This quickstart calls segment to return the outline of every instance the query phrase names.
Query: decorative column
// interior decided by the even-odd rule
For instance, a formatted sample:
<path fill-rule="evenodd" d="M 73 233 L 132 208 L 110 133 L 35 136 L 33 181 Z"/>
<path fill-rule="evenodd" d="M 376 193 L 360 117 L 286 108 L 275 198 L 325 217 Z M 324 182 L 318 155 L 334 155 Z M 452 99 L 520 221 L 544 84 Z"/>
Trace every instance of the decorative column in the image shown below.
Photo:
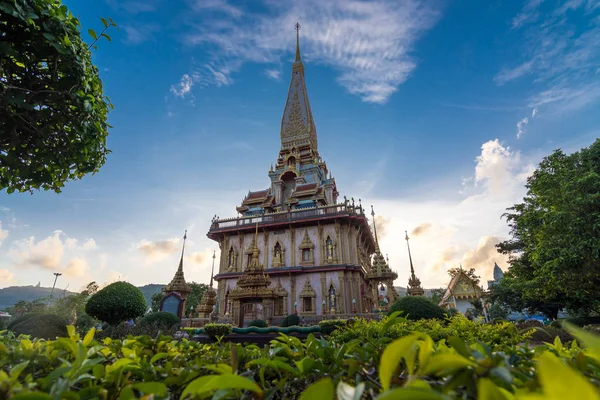
<path fill-rule="evenodd" d="M 344 275 L 344 271 L 340 271 L 339 273 L 338 271 L 339 291 L 339 307 L 338 309 L 341 314 L 347 314 L 346 305 L 345 283 Z"/>
<path fill-rule="evenodd" d="M 291 251 L 290 255 L 291 259 L 291 265 L 289 266 L 297 266 L 296 259 L 297 248 L 295 238 L 295 228 L 292 226 L 290 226 L 290 237 Z"/>
<path fill-rule="evenodd" d="M 320 277 L 321 294 L 321 298 L 319 301 L 321 305 L 323 300 L 326 300 L 327 296 L 326 278 L 326 274 L 325 272 L 321 272 Z M 323 307 L 322 306 L 321 314 L 322 315 L 326 314 L 325 313 Z"/>
<path fill-rule="evenodd" d="M 269 257 L 268 244 L 269 240 L 268 239 L 269 235 L 267 231 L 266 230 L 263 232 L 264 240 L 264 260 L 263 262 L 266 269 L 270 268 L 269 261 Z"/>
<path fill-rule="evenodd" d="M 294 302 L 297 301 L 296 298 L 296 277 L 295 275 L 291 275 L 290 280 L 290 290 L 291 294 L 290 299 L 290 305 L 289 309 L 291 310 L 290 314 L 295 312 L 294 307 Z"/>

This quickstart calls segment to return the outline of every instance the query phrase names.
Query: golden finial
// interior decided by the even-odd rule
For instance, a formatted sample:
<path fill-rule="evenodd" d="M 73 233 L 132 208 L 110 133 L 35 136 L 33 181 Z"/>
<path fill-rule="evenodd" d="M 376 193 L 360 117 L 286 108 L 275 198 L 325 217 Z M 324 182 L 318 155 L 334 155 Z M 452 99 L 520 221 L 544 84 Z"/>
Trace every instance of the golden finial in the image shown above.
<path fill-rule="evenodd" d="M 299 42 L 299 31 L 301 27 L 299 23 L 297 22 L 295 26 L 295 28 L 297 32 L 296 54 L 296 58 L 295 60 L 296 62 L 301 61 L 300 51 Z"/>
<path fill-rule="evenodd" d="M 376 247 L 377 252 L 379 252 L 379 249 L 378 240 L 376 228 L 375 215 L 373 205 L 371 205 L 372 212 L 371 214 L 373 218 L 373 228 L 375 237 Z"/>
<path fill-rule="evenodd" d="M 409 257 L 410 266 L 411 270 L 411 276 L 414 276 L 414 269 L 411 254 L 409 243 L 409 238 L 406 230 L 405 233 L 405 239 L 407 242 L 407 246 Z"/>
<path fill-rule="evenodd" d="M 185 230 L 183 238 L 183 241 L 182 250 L 180 264 L 179 268 L 181 268 L 182 270 L 183 264 L 182 266 L 184 253 L 185 248 L 185 244 L 187 237 L 187 230 Z"/>

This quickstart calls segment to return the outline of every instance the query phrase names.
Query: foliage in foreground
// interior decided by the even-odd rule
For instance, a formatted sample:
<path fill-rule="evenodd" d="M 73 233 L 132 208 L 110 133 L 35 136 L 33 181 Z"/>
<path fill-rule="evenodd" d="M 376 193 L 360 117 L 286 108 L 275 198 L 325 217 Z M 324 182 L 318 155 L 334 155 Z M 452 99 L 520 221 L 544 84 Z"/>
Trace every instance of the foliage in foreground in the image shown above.
<path fill-rule="evenodd" d="M 581 348 L 576 341 L 567 348 L 559 341 L 532 349 L 526 346 L 510 346 L 499 352 L 484 343 L 471 343 L 455 337 L 437 342 L 425 333 L 413 333 L 396 340 L 368 337 L 341 344 L 333 340 L 317 339 L 311 335 L 305 341 L 282 335 L 262 349 L 254 345 L 203 344 L 161 336 L 154 339 L 147 336 L 131 337 L 123 341 L 109 339 L 99 342 L 95 340 L 93 328 L 82 340 L 70 326 L 69 336 L 55 341 L 33 340 L 8 334 L 0 334 L 0 398 L 25 398 L 28 393 L 37 392 L 35 399 L 117 399 L 149 398 L 166 399 L 210 398 L 214 395 L 221 399 L 250 398 L 278 399 L 293 398 L 317 400 L 334 398 L 336 391 L 338 399 L 438 399 L 461 398 L 498 399 L 558 399 L 571 398 L 600 399 L 597 386 L 600 375 L 600 338 L 574 327 L 574 334 L 587 348 Z"/>
<path fill-rule="evenodd" d="M 98 291 L 87 301 L 85 309 L 86 313 L 102 321 L 115 325 L 123 321 L 136 318 L 143 315 L 146 310 L 146 304 L 145 299 L 141 291 L 136 287 L 126 282 L 119 281 L 111 284 Z"/>
<path fill-rule="evenodd" d="M 109 126 L 107 122 L 108 113 L 112 106 L 108 98 L 104 96 L 102 83 L 97 68 L 93 63 L 90 49 L 100 36 L 110 40 L 104 31 L 115 25 L 113 21 L 102 19 L 105 28 L 99 36 L 92 30 L 87 30 L 94 41 L 90 46 L 81 38 L 81 22 L 58 0 L 0 0 L 0 24 L 1 28 L 0 55 L 0 133 L 0 190 L 5 189 L 9 192 L 39 189 L 60 191 L 66 181 L 80 178 L 89 173 L 97 172 L 104 163 L 109 152 L 106 148 L 106 140 Z"/>

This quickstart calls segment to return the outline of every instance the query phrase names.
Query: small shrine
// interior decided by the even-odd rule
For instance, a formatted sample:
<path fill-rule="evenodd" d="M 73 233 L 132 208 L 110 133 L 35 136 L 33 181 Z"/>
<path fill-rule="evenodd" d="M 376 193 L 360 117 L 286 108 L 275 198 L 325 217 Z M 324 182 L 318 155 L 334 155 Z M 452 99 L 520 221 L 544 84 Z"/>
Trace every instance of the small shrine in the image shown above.
<path fill-rule="evenodd" d="M 377 291 L 380 284 L 387 286 L 386 295 L 383 301 L 386 305 L 390 305 L 398 300 L 399 296 L 393 285 L 393 281 L 398 278 L 398 274 L 390 269 L 388 263 L 382 254 L 379 246 L 374 211 L 373 206 L 371 206 L 372 210 L 373 224 L 373 228 L 375 240 L 375 251 L 370 272 L 365 276 L 370 285 L 373 298 L 379 299 Z"/>
<path fill-rule="evenodd" d="M 417 277 L 415 273 L 409 244 L 409 238 L 406 230 L 405 232 L 405 239 L 407 243 L 410 265 L 411 275 L 408 281 L 407 295 L 412 296 L 424 296 L 424 290 L 421 286 L 421 282 Z"/>
<path fill-rule="evenodd" d="M 191 286 L 187 284 L 184 276 L 183 267 L 183 261 L 185 246 L 185 242 L 187 238 L 187 229 L 184 233 L 182 251 L 178 268 L 171 282 L 162 289 L 164 296 L 160 304 L 160 311 L 173 313 L 181 319 L 184 315 L 186 302 L 188 296 L 192 290 Z"/>
<path fill-rule="evenodd" d="M 204 294 L 200 302 L 196 308 L 197 313 L 200 318 L 208 318 L 213 311 L 217 304 L 216 300 L 217 294 L 213 286 L 214 265 L 216 256 L 214 251 L 212 259 L 213 259 L 211 272 L 210 283 L 208 288 Z"/>
<path fill-rule="evenodd" d="M 274 301 L 277 295 L 273 289 L 269 287 L 270 283 L 270 277 L 265 274 L 265 270 L 263 266 L 259 261 L 259 250 L 257 245 L 258 233 L 258 225 L 257 223 L 254 238 L 251 245 L 251 260 L 249 264 L 237 281 L 236 287 L 229 294 L 228 298 L 232 303 L 234 323 L 243 328 L 244 322 L 244 312 L 252 312 L 259 319 L 264 319 L 268 324 L 272 321 Z"/>
<path fill-rule="evenodd" d="M 466 314 L 469 309 L 474 306 L 470 303 L 474 300 L 481 301 L 483 291 L 476 282 L 471 279 L 460 266 L 459 272 L 452 278 L 443 297 L 439 304 L 441 306 L 445 308 L 451 308 L 455 309 L 462 314 Z"/>

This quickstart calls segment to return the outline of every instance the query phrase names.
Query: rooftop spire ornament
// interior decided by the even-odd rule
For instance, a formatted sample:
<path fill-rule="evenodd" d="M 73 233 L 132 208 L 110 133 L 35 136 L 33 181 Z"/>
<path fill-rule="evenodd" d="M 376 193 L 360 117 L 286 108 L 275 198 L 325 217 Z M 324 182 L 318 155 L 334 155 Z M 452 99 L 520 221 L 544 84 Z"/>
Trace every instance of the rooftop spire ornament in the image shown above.
<path fill-rule="evenodd" d="M 295 61 L 297 62 L 301 61 L 300 49 L 299 44 L 299 31 L 301 27 L 301 25 L 297 22 L 295 25 L 296 33 L 297 31 L 296 40 L 296 56 Z"/>
<path fill-rule="evenodd" d="M 414 270 L 411 254 L 409 242 L 409 238 L 406 230 L 405 233 L 405 239 L 407 243 L 409 258 L 411 274 L 408 283 L 409 286 L 407 290 L 409 296 L 424 296 L 424 291 L 421 286 L 421 282 L 416 276 Z"/>

